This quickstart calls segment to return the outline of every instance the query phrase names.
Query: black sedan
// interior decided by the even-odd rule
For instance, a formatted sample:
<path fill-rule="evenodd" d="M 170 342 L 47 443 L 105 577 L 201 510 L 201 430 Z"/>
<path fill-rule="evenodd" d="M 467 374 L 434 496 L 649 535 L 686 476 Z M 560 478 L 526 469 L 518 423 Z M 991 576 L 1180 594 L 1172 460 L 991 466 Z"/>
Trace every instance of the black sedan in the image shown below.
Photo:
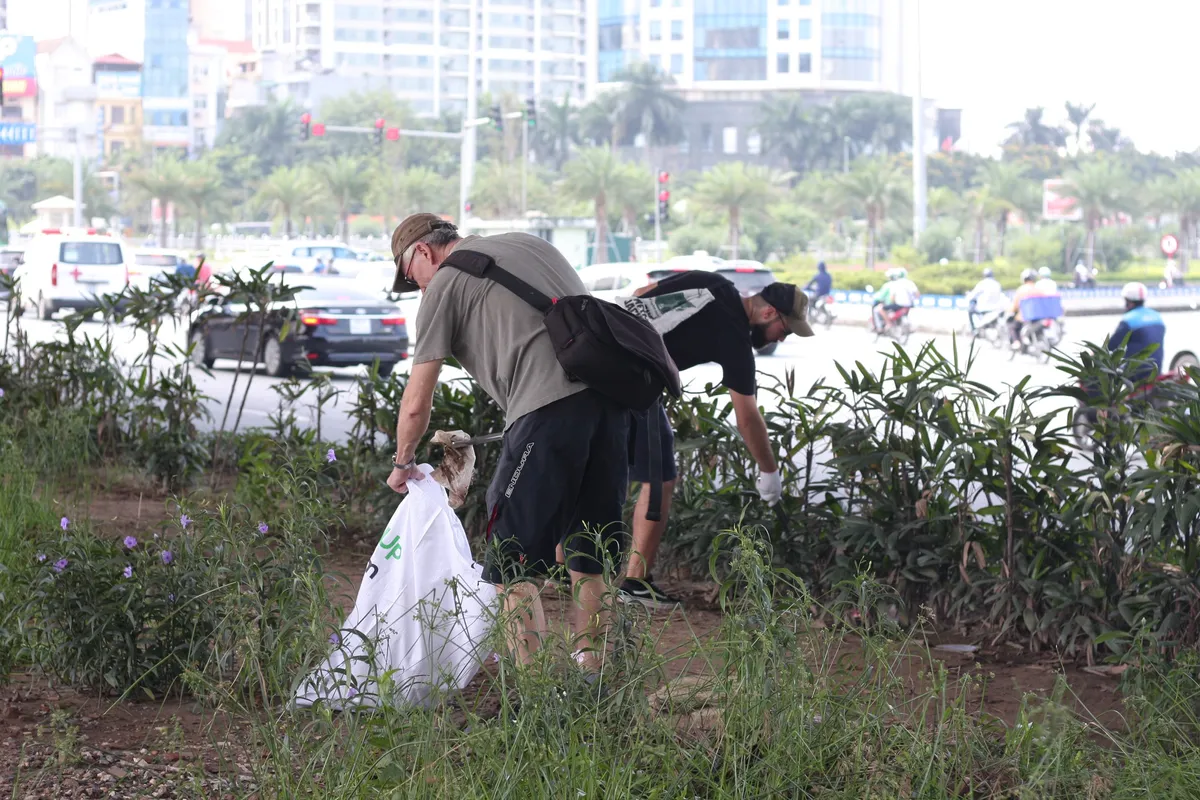
<path fill-rule="evenodd" d="M 409 343 L 406 321 L 394 305 L 358 291 L 344 280 L 315 278 L 305 275 L 305 283 L 320 284 L 300 290 L 294 300 L 268 311 L 264 328 L 263 347 L 255 360 L 265 365 L 267 373 L 273 376 L 286 376 L 295 370 L 315 366 L 345 367 L 378 362 L 379 375 L 389 375 L 398 362 L 407 358 Z M 238 359 L 242 353 L 251 354 L 258 340 L 259 311 L 224 303 L 218 299 L 198 316 L 191 329 L 192 358 L 195 363 L 211 367 L 217 358 Z"/>

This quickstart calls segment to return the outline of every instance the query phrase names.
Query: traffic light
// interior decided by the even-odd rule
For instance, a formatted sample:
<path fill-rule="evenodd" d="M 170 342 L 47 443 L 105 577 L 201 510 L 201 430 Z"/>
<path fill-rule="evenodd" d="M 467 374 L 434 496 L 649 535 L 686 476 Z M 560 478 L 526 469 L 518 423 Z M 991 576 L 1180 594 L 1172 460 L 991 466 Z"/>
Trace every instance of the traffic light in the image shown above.
<path fill-rule="evenodd" d="M 492 105 L 489 111 L 489 117 L 493 128 L 498 131 L 503 131 L 503 119 L 501 107 L 498 105 Z"/>
<path fill-rule="evenodd" d="M 669 219 L 669 207 L 670 193 L 668 189 L 664 189 L 658 194 L 659 208 L 659 216 L 661 222 L 666 223 Z"/>
<path fill-rule="evenodd" d="M 374 123 L 375 129 L 375 142 L 378 147 L 382 148 L 384 137 L 384 132 L 386 125 L 386 121 L 382 118 L 377 118 Z"/>
<path fill-rule="evenodd" d="M 323 137 L 326 131 L 325 124 L 321 123 L 314 123 L 312 126 L 312 135 L 316 137 Z"/>
<path fill-rule="evenodd" d="M 308 112 L 301 114 L 300 121 L 301 125 L 300 130 L 300 137 L 301 141 L 308 141 L 310 134 L 311 116 Z"/>
<path fill-rule="evenodd" d="M 537 120 L 537 111 L 535 99 L 530 98 L 526 100 L 526 107 L 525 116 L 528 127 L 532 129 L 536 128 Z"/>

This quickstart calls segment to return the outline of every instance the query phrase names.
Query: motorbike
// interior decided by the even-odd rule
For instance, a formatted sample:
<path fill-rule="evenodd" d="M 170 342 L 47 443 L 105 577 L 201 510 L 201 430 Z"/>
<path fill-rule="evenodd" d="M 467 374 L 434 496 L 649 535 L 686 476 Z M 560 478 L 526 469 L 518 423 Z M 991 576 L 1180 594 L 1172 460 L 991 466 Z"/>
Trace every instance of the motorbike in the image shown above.
<path fill-rule="evenodd" d="M 1184 384 L 1190 379 L 1183 369 L 1175 370 L 1172 363 L 1172 371 L 1163 374 L 1136 389 L 1129 397 L 1129 411 L 1124 415 L 1131 418 L 1140 414 L 1144 414 L 1146 410 L 1161 410 L 1172 406 L 1171 384 Z M 1080 450 L 1090 452 L 1096 448 L 1095 430 L 1101 417 L 1115 412 L 1113 409 L 1100 408 L 1081 398 L 1072 420 L 1072 436 Z M 1086 393 L 1088 388 L 1081 381 L 1077 386 Z"/>
<path fill-rule="evenodd" d="M 910 308 L 904 307 L 894 310 L 881 310 L 881 314 L 884 324 L 882 329 L 876 331 L 876 340 L 885 336 L 892 339 L 902 346 L 907 344 L 913 329 L 909 318 Z"/>
<path fill-rule="evenodd" d="M 828 329 L 832 326 L 835 319 L 834 302 L 832 295 L 827 295 L 814 302 L 812 292 L 805 292 L 809 295 L 808 314 L 808 319 L 811 325 L 821 325 Z"/>
<path fill-rule="evenodd" d="M 1048 318 L 1025 323 L 1022 327 L 1017 346 L 1011 349 L 1011 359 L 1015 360 L 1017 353 L 1033 356 L 1040 363 L 1048 363 L 1051 350 L 1061 342 L 1064 334 L 1064 330 L 1061 320 Z"/>
<path fill-rule="evenodd" d="M 963 333 L 977 339 L 982 339 L 989 342 L 996 348 L 1001 348 L 1006 340 L 1007 330 L 1005 322 L 1005 309 L 998 309 L 993 311 L 977 312 L 974 331 L 971 330 L 969 324 Z"/>

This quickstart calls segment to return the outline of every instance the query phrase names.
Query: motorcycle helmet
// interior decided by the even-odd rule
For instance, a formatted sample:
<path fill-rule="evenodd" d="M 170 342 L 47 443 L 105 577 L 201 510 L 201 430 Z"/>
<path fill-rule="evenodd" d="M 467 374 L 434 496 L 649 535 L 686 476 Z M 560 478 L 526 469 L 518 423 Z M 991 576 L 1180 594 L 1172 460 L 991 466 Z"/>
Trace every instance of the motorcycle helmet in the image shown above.
<path fill-rule="evenodd" d="M 1124 285 L 1121 292 L 1122 298 L 1128 302 L 1143 303 L 1147 300 L 1147 289 L 1145 285 L 1139 282 L 1131 282 Z"/>
<path fill-rule="evenodd" d="M 901 269 L 895 268 L 891 268 L 886 273 L 886 278 L 889 280 L 896 280 L 900 278 Z"/>
<path fill-rule="evenodd" d="M 994 273 L 993 269 L 989 268 L 985 268 L 983 271 L 983 276 L 986 280 L 994 277 Z"/>
<path fill-rule="evenodd" d="M 896 275 L 896 279 L 903 279 L 907 278 L 907 270 L 901 267 L 895 270 Z"/>
<path fill-rule="evenodd" d="M 1039 269 L 1037 273 L 1040 278 L 1052 278 L 1052 271 L 1048 266 L 1044 266 Z"/>
<path fill-rule="evenodd" d="M 1036 281 L 1037 277 L 1037 273 L 1032 269 L 1027 269 L 1021 272 L 1021 280 L 1024 282 L 1031 282 Z"/>

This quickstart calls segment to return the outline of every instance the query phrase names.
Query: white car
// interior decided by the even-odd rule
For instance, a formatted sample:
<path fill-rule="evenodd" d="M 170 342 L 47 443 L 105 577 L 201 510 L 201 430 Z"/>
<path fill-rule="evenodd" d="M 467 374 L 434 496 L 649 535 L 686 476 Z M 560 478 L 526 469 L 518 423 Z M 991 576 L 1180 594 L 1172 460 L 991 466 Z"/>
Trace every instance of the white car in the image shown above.
<path fill-rule="evenodd" d="M 390 261 L 372 261 L 363 263 L 354 280 L 359 291 L 375 296 L 384 296 L 398 307 L 406 321 L 410 344 L 416 341 L 416 319 L 421 297 L 420 292 L 406 292 L 397 296 L 391 292 L 395 277 L 396 266 Z"/>
<path fill-rule="evenodd" d="M 129 284 L 146 290 L 157 277 L 182 272 L 194 274 L 195 268 L 186 255 L 180 251 L 154 248 L 138 248 L 133 255 L 133 262 L 129 267 Z"/>
<path fill-rule="evenodd" d="M 340 241 L 300 240 L 286 243 L 273 259 L 276 265 L 298 266 L 305 272 L 313 272 L 317 270 L 318 262 L 335 270 L 336 274 L 354 276 L 365 262 L 359 259 L 358 253 Z"/>
<path fill-rule="evenodd" d="M 15 273 L 20 282 L 20 290 L 27 306 L 35 310 L 40 319 L 47 320 L 62 309 L 84 309 L 97 307 L 99 296 L 122 292 L 127 284 L 130 250 L 117 238 L 90 230 L 80 232 L 48 230 L 29 241 L 23 260 Z"/>
<path fill-rule="evenodd" d="M 589 266 L 578 271 L 579 276 L 588 292 L 597 297 L 611 302 L 620 297 L 627 297 L 652 282 L 651 273 L 660 269 L 660 265 L 643 263 L 620 262 Z"/>

